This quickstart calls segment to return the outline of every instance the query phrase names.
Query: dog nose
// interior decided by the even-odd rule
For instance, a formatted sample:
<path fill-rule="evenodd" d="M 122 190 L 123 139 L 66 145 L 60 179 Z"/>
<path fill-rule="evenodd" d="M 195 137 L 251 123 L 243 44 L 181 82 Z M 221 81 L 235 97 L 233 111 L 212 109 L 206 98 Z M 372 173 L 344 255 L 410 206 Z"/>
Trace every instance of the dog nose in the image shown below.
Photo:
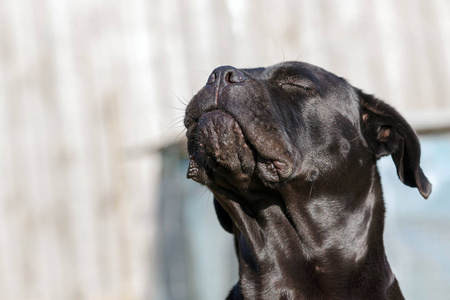
<path fill-rule="evenodd" d="M 209 77 L 207 83 L 208 84 L 212 84 L 217 81 L 217 80 L 222 81 L 226 84 L 235 83 L 241 83 L 245 81 L 246 77 L 243 72 L 231 66 L 224 66 L 214 69 L 213 71 Z"/>

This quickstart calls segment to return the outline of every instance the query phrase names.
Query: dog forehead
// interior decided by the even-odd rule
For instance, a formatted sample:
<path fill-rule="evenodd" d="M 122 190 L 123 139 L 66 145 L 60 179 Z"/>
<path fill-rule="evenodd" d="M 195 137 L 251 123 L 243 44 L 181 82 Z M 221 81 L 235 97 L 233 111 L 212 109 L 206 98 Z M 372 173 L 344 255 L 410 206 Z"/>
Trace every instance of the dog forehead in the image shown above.
<path fill-rule="evenodd" d="M 359 100 L 357 95 L 353 86 L 348 83 L 345 79 L 317 66 L 303 62 L 295 61 L 289 61 L 270 66 L 265 68 L 242 69 L 253 78 L 257 80 L 273 82 L 282 82 L 293 78 L 297 80 L 295 81 L 304 79 L 314 84 L 318 91 L 322 99 L 321 103 L 327 103 L 327 105 L 322 105 L 322 110 L 327 108 L 333 112 L 338 113 L 350 120 L 356 126 L 358 126 L 359 118 Z"/>
<path fill-rule="evenodd" d="M 279 79 L 282 77 L 300 75 L 304 72 L 301 71 L 306 71 L 306 69 L 302 69 L 301 66 L 302 63 L 298 62 L 291 62 L 287 63 L 282 63 L 268 67 L 248 68 L 240 69 L 250 76 L 255 79 L 264 80 L 274 80 Z"/>
<path fill-rule="evenodd" d="M 288 61 L 263 68 L 241 69 L 256 80 L 264 80 L 276 82 L 281 82 L 292 78 L 299 79 L 305 79 L 310 82 L 323 89 L 330 88 L 335 88 L 339 86 L 346 87 L 350 85 L 345 80 L 326 70 L 314 65 L 303 62 L 295 61 Z"/>
<path fill-rule="evenodd" d="M 307 63 L 301 62 L 290 61 L 281 63 L 265 68 L 261 75 L 267 78 L 264 79 L 268 79 L 279 80 L 288 77 L 305 77 L 313 81 L 321 80 L 328 75 L 332 75 L 332 74 L 319 67 Z"/>

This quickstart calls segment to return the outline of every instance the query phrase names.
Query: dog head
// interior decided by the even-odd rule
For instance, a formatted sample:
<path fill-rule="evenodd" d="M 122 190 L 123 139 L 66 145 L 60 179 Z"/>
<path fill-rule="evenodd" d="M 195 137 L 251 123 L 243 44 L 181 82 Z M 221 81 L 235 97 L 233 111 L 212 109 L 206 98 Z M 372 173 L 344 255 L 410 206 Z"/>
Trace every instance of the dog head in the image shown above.
<path fill-rule="evenodd" d="M 333 182 L 333 186 L 348 186 L 363 180 L 367 170 L 374 166 L 378 158 L 391 154 L 401 181 L 408 186 L 416 187 L 425 199 L 431 193 L 431 186 L 420 167 L 420 145 L 415 132 L 396 110 L 380 100 L 353 87 L 343 79 L 318 67 L 300 62 L 287 62 L 265 68 L 242 69 L 226 66 L 215 69 L 208 79 L 206 84 L 193 98 L 187 107 L 185 120 L 190 158 L 188 177 L 209 187 L 213 192 L 219 189 L 231 191 L 236 195 L 254 199 L 278 189 L 289 182 Z"/>

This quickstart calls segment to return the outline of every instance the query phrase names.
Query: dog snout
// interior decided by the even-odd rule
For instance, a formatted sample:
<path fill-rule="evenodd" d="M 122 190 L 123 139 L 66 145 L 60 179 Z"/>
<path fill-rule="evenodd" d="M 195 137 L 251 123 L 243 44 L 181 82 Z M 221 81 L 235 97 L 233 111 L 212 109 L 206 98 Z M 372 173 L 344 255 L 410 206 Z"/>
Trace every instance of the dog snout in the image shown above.
<path fill-rule="evenodd" d="M 207 83 L 209 85 L 213 84 L 216 82 L 218 82 L 225 85 L 230 84 L 241 83 L 245 81 L 247 79 L 243 72 L 231 66 L 223 66 L 215 69 L 213 71 L 209 77 Z"/>

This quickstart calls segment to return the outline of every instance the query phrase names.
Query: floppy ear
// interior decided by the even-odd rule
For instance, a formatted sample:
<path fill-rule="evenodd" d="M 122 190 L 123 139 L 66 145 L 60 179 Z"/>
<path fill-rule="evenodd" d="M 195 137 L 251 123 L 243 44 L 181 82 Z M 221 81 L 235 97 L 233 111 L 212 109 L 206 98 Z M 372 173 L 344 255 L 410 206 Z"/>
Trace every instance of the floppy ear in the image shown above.
<path fill-rule="evenodd" d="M 225 230 L 230 233 L 232 233 L 234 223 L 229 215 L 216 199 L 214 198 L 214 205 L 217 217 L 218 217 L 219 222 L 223 228 Z"/>
<path fill-rule="evenodd" d="M 420 167 L 420 144 L 417 135 L 411 127 L 401 115 L 393 108 L 387 104 L 371 95 L 358 91 L 361 102 L 361 113 L 364 136 L 370 147 L 377 159 L 383 156 L 391 155 L 396 166 L 399 179 L 406 185 L 413 187 L 417 187 L 419 191 L 424 198 L 428 198 L 432 190 L 432 186 Z"/>

